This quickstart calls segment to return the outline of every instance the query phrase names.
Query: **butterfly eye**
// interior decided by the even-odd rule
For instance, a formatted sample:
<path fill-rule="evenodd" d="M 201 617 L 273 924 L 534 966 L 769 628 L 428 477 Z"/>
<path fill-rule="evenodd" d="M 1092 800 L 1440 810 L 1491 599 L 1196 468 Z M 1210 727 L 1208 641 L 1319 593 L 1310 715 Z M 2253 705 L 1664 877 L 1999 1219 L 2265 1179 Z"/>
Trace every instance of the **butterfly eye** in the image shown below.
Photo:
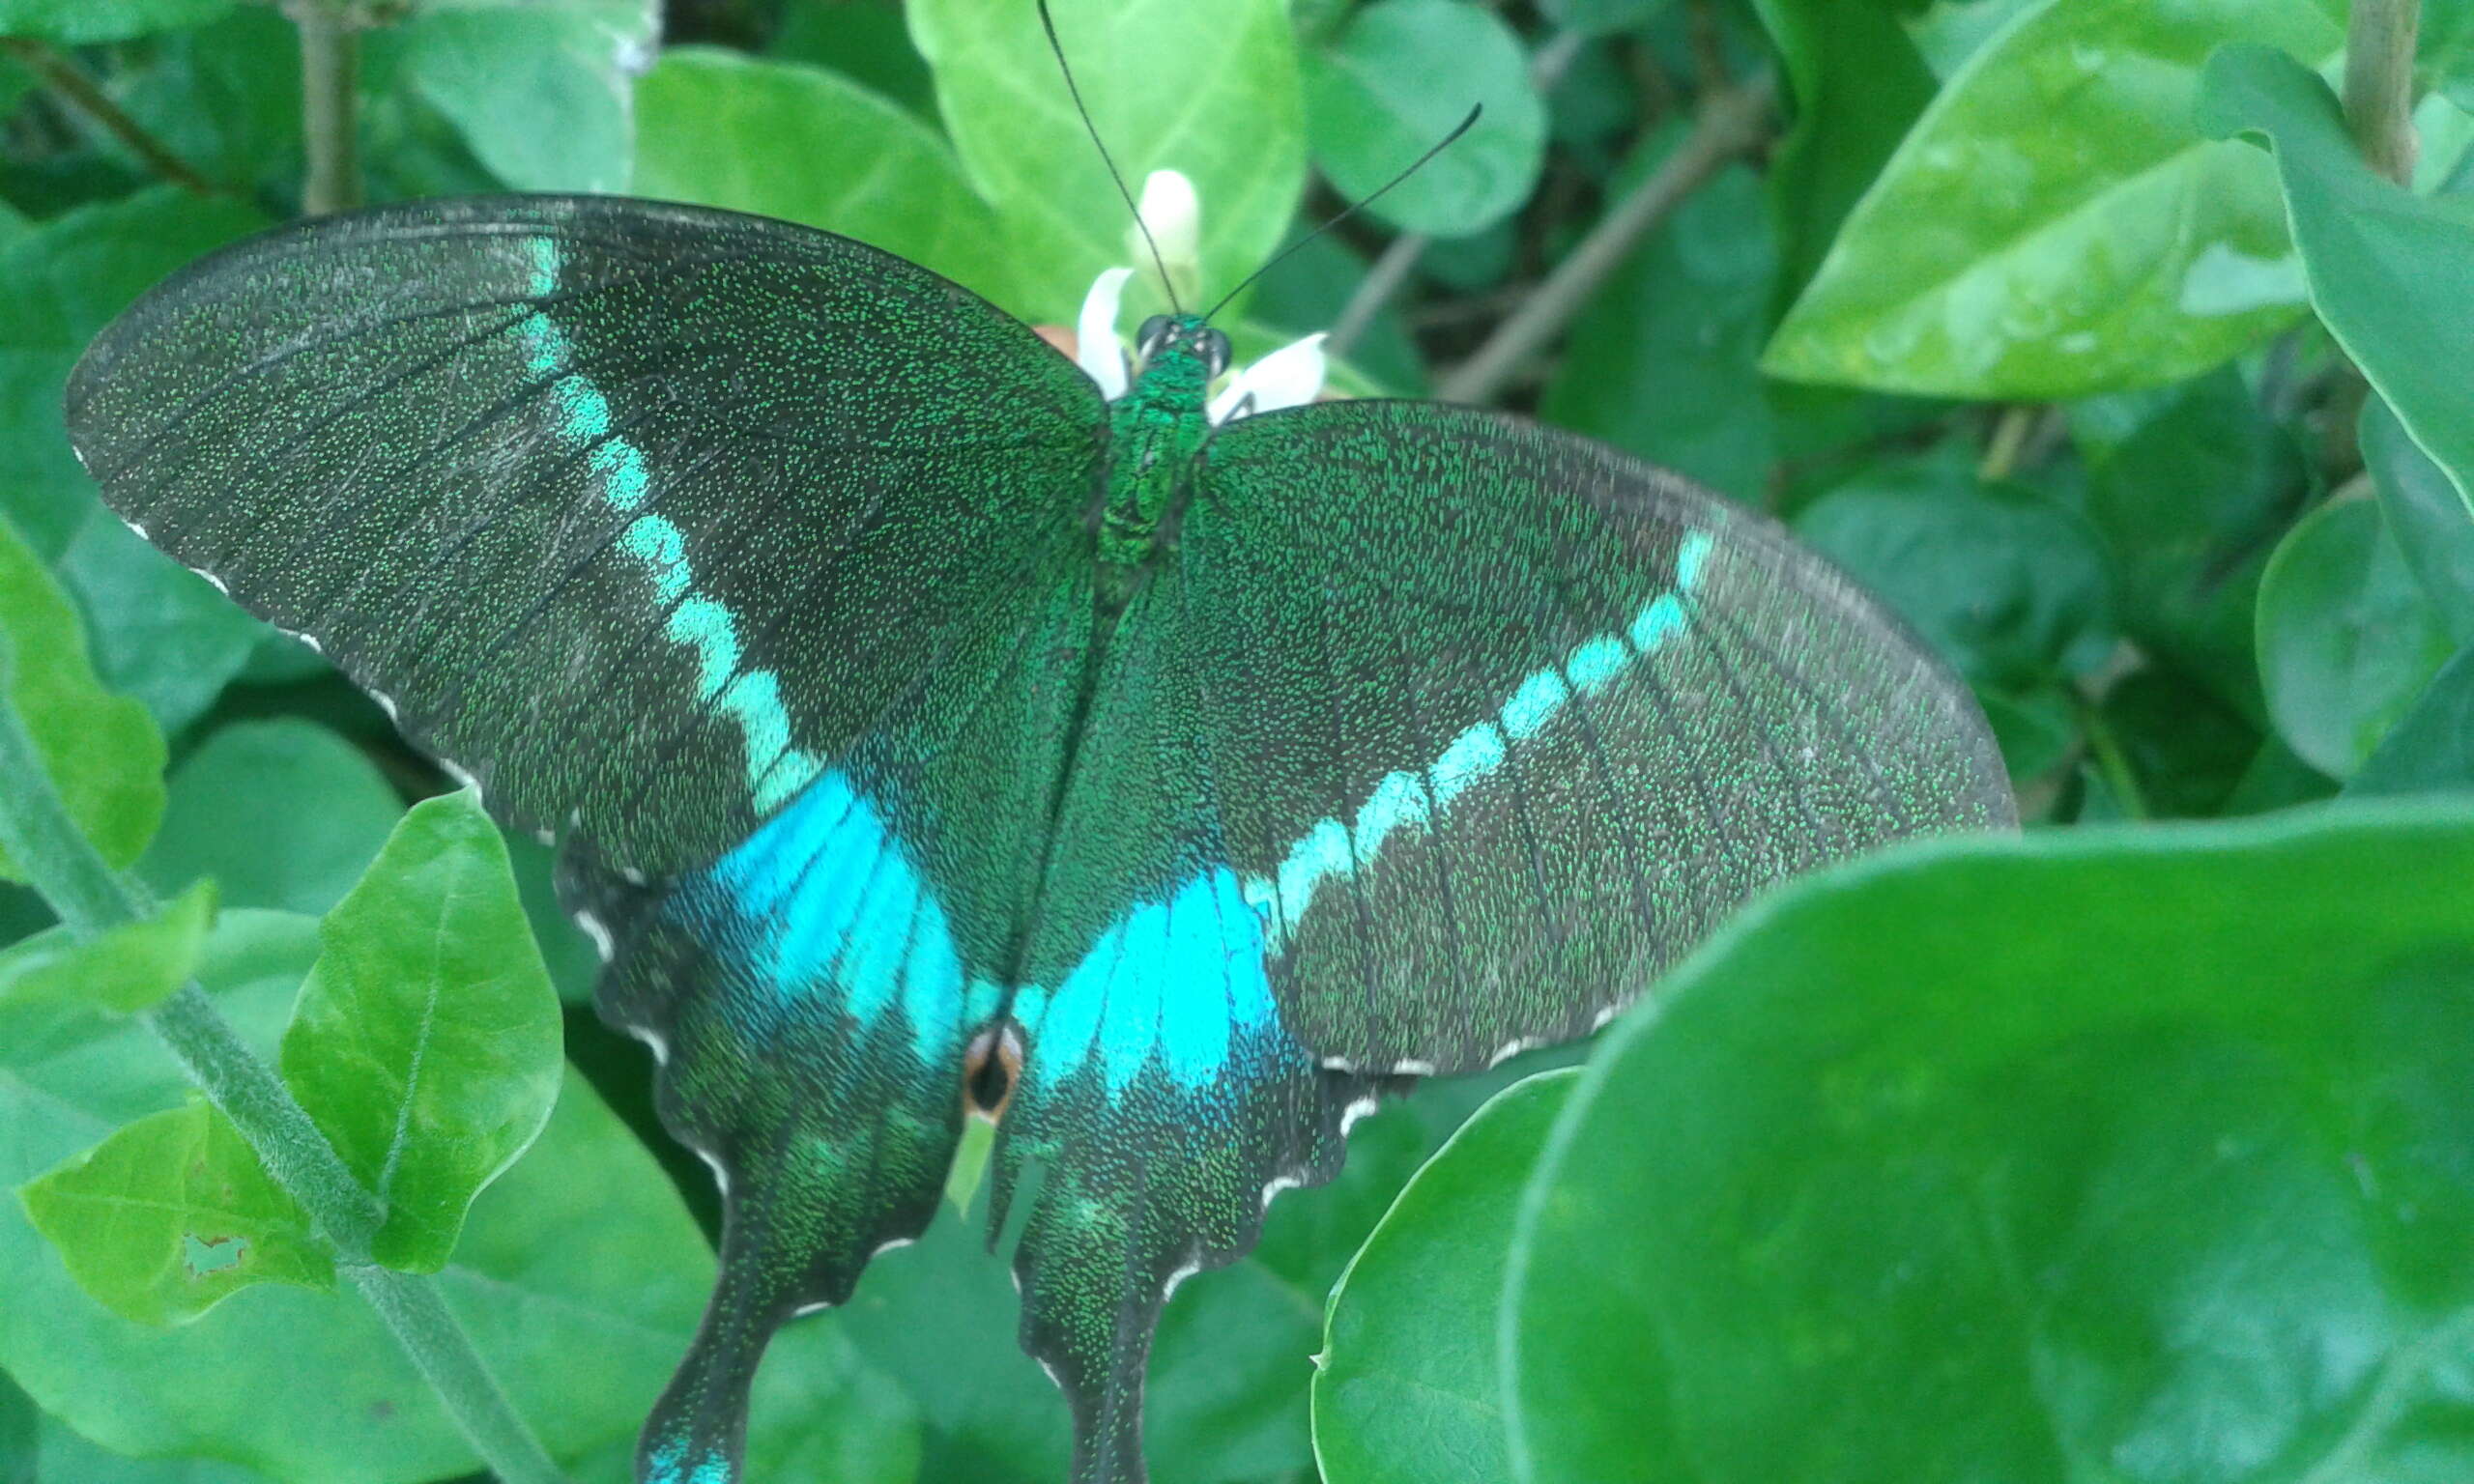
<path fill-rule="evenodd" d="M 1154 314 L 1142 322 L 1136 336 L 1136 354 L 1141 358 L 1147 360 L 1155 357 L 1164 345 L 1171 325 L 1170 316 Z"/>
<path fill-rule="evenodd" d="M 1208 376 L 1215 379 L 1227 369 L 1232 356 L 1230 343 L 1226 335 L 1217 328 L 1206 328 L 1200 336 L 1200 349 L 1204 357 Z"/>

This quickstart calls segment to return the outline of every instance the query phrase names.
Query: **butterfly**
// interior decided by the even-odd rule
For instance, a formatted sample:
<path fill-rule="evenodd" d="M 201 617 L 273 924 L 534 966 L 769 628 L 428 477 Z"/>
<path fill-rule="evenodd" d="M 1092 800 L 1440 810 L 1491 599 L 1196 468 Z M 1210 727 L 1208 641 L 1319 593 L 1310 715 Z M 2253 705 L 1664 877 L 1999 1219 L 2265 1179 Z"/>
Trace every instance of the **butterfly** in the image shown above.
<path fill-rule="evenodd" d="M 1209 404 L 1228 343 L 1199 315 L 1146 324 L 1130 381 L 1110 335 L 1091 373 L 963 287 L 858 242 L 762 217 L 619 198 L 502 197 L 413 202 L 287 226 L 207 258 L 149 293 L 98 337 L 68 387 L 71 436 L 113 510 L 258 615 L 315 643 L 503 821 L 557 838 L 561 899 L 602 948 L 601 1013 L 654 1047 L 663 1123 L 711 1164 L 726 1198 L 718 1282 L 704 1324 L 640 1445 L 646 1484 L 737 1480 L 751 1373 L 780 1324 L 849 1297 L 871 1256 L 925 1229 L 967 1116 L 1001 1113 L 989 1190 L 1021 1290 L 1021 1338 L 1071 1404 L 1079 1484 L 1139 1481 L 1142 1375 L 1156 1318 L 1179 1279 L 1246 1252 L 1276 1191 L 1335 1174 L 1347 1123 L 1397 1079 L 1466 1071 L 1598 1027 L 1745 899 L 1772 882 L 1900 836 L 2013 822 L 2003 768 L 1970 693 L 1873 599 L 1762 516 L 1595 442 L 1486 411 L 1411 400 Z"/>

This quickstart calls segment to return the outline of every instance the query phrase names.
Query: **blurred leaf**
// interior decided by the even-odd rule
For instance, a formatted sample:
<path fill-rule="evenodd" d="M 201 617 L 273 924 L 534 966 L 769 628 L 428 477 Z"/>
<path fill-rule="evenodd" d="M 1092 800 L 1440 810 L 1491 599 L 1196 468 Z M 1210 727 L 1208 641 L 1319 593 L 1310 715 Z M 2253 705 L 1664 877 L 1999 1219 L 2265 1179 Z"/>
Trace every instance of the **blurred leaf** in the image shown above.
<path fill-rule="evenodd" d="M 1821 498 L 1796 518 L 1796 531 L 1885 601 L 1963 674 L 1974 681 L 2014 691 L 2060 674 L 2080 672 L 2100 662 L 2112 645 L 2110 582 L 2097 539 L 2084 517 L 2025 485 L 1978 480 L 1958 447 L 1936 456 L 1878 468 Z"/>
<path fill-rule="evenodd" d="M 5 1373 L 0 1373 L 0 1484 L 37 1484 L 42 1451 L 41 1430 L 43 1418 L 39 1409 Z"/>
<path fill-rule="evenodd" d="M 537 1136 L 558 1094 L 561 1063 L 560 1010 L 520 903 L 500 835 L 470 789 L 423 801 L 407 813 L 365 875 L 321 924 L 322 950 L 282 1043 L 281 1070 L 287 1085 L 386 1213 L 373 1245 L 376 1260 L 391 1268 L 427 1273 L 446 1266 L 474 1197 L 508 1167 Z"/>
<path fill-rule="evenodd" d="M 2073 411 L 2072 429 L 2092 475 L 2088 510 L 2110 552 L 2121 626 L 2132 639 L 2207 684 L 2220 699 L 2258 725 L 2265 721 L 2253 635 L 2258 581 L 2279 535 L 2310 493 L 2310 470 L 2300 447 L 2264 414 L 2239 375 L 2229 367 L 2169 392 L 2107 400 L 2138 404 L 2110 434 L 2089 435 L 2104 410 L 2087 403 Z"/>
<path fill-rule="evenodd" d="M 1668 5 L 1671 0 L 1538 0 L 1540 12 L 1559 28 L 1593 33 L 1609 33 L 1626 30 L 1646 22 Z"/>
<path fill-rule="evenodd" d="M 1931 0 L 1920 6 L 1894 0 L 1881 2 L 1910 12 L 1904 25 L 1934 76 L 1944 80 L 1956 72 L 1984 43 L 2018 19 L 2021 13 L 2042 8 L 2052 0 Z"/>
<path fill-rule="evenodd" d="M 590 1004 L 602 960 L 590 941 L 560 903 L 554 883 L 555 849 L 526 834 L 501 831 L 522 905 L 546 967 L 562 1004 Z"/>
<path fill-rule="evenodd" d="M 2338 100 L 2325 83 L 2290 58 L 2248 44 L 2229 47 L 2208 64 L 2202 108 L 2206 124 L 2220 135 L 2257 129 L 2272 138 L 2287 202 L 2318 315 L 2415 439 L 2437 462 L 2469 508 L 2474 511 L 2474 422 L 2464 417 L 2464 382 L 2458 369 L 2474 360 L 2474 331 L 2462 310 L 2474 292 L 2474 202 L 2459 197 L 2415 198 L 2368 168 L 2350 140 Z"/>
<path fill-rule="evenodd" d="M 900 0 L 791 0 L 781 25 L 765 51 L 770 60 L 828 68 L 867 91 L 885 98 L 916 118 L 935 117 L 933 75 L 908 36 Z"/>
<path fill-rule="evenodd" d="M 758 213 L 852 236 L 954 278 L 987 297 L 1003 298 L 1010 283 L 1010 258 L 990 208 L 972 192 L 949 145 L 911 115 L 832 72 L 802 65 L 765 62 L 720 50 L 683 48 L 668 52 L 639 89 L 640 129 L 634 190 L 643 194 Z"/>
<path fill-rule="evenodd" d="M 1935 95 L 1936 82 L 1887 0 L 1755 0 L 1754 7 L 1779 51 L 1793 106 L 1793 124 L 1771 156 L 1767 183 L 1779 246 L 1780 269 L 1769 315 L 1780 317 L 1815 273 L 1848 215 Z"/>
<path fill-rule="evenodd" d="M 2279 546 L 2261 580 L 2258 613 L 2258 660 L 2270 718 L 2288 745 L 2310 764 L 2340 780 L 2352 777 L 2453 651 L 2443 625 L 2421 592 L 2377 504 L 2366 499 L 2327 503 L 2297 525 Z"/>
<path fill-rule="evenodd" d="M 200 956 L 216 908 L 213 883 L 201 882 L 150 917 L 126 923 L 83 943 L 59 928 L 0 952 L 0 998 L 90 1004 L 123 1014 L 134 1014 L 158 1005 L 190 980 Z"/>
<path fill-rule="evenodd" d="M 40 1455 L 43 1471 L 19 1482 L 0 1468 L 0 1480 L 8 1484 L 269 1484 L 265 1475 L 225 1463 L 196 1458 L 145 1460 L 129 1459 L 94 1444 L 55 1418 L 46 1415 L 40 1418 Z"/>
<path fill-rule="evenodd" d="M 164 812 L 163 740 L 141 704 L 104 691 L 90 666 L 78 618 L 62 591 L 4 517 L 0 519 L 0 651 L 5 653 L 6 702 L 15 709 L 70 815 L 111 866 L 124 869 L 143 850 Z M 0 848 L 0 875 L 23 879 L 23 870 Z"/>
<path fill-rule="evenodd" d="M 1774 261 L 1760 183 L 1748 169 L 1731 166 L 1687 197 L 1661 228 L 1631 254 L 1577 317 L 1565 353 L 1539 402 L 1543 419 L 1603 440 L 1752 502 L 1761 501 L 1775 454 L 1775 433 L 1757 366 L 1774 278 Z M 1671 129 L 1617 177 L 1617 193 L 1644 177 L 1682 136 L 1681 127 Z"/>
<path fill-rule="evenodd" d="M 1765 365 L 1778 376 L 1934 394 L 2034 401 L 2170 382 L 2216 366 L 2298 317 L 2304 289 L 2270 169 L 2234 147 L 2202 139 L 2192 123 L 2201 63 L 2217 44 L 2238 39 L 2271 42 L 2322 64 L 2343 44 L 2343 0 L 2192 0 L 2162 11 L 2146 0 L 2075 0 L 2032 10 L 1985 44 L 1946 84 L 1849 217 L 1836 244 L 1773 338 Z"/>
<path fill-rule="evenodd" d="M 2413 441 L 2383 399 L 2374 394 L 2366 400 L 2359 425 L 2358 443 L 2376 489 L 2381 509 L 2414 576 L 2457 642 L 2474 642 L 2474 519 L 2444 473 Z"/>
<path fill-rule="evenodd" d="M 2333 798 L 2340 789 L 2335 782 L 2301 759 L 2273 731 L 2264 737 L 2257 754 L 2226 804 L 2224 813 L 2229 817 L 2268 813 Z"/>
<path fill-rule="evenodd" d="M 296 718 L 232 724 L 216 730 L 184 760 L 173 776 L 162 830 L 139 866 L 141 876 L 159 891 L 176 892 L 202 876 L 216 879 L 225 906 L 260 906 L 320 914 L 340 900 L 380 848 L 404 810 L 396 791 L 364 755 L 331 730 Z"/>
<path fill-rule="evenodd" d="M 110 91 L 125 111 L 176 156 L 213 182 L 294 193 L 302 168 L 301 68 L 296 29 L 273 6 L 246 5 L 211 24 L 156 37 L 141 63 L 114 75 Z M 115 140 L 108 146 L 134 170 L 148 169 Z M 111 138 L 98 129 L 99 142 Z"/>
<path fill-rule="evenodd" d="M 94 333 L 145 289 L 196 256 L 265 223 L 256 213 L 232 201 L 200 200 L 162 186 L 107 205 L 77 209 L 0 250 L 0 272 L 17 291 L 0 297 L 0 420 L 13 434 L 0 442 L 0 513 L 15 519 L 40 556 L 58 567 L 88 615 L 97 665 L 109 684 L 145 701 L 167 729 L 185 726 L 241 666 L 266 630 L 191 573 L 137 539 L 99 503 L 69 444 L 60 411 L 68 372 Z"/>
<path fill-rule="evenodd" d="M 1253 319 L 1293 338 L 1333 328 L 1366 275 L 1366 265 L 1334 236 L 1325 235 L 1312 240 L 1264 272 L 1252 290 L 1250 310 Z M 1426 379 L 1420 354 L 1394 307 L 1377 314 L 1347 357 L 1351 365 L 1395 394 L 1417 394 L 1425 390 Z"/>
<path fill-rule="evenodd" d="M 1490 1325 L 1466 1321 L 1493 1314 L 1506 1277 L 1504 1267 L 1522 1184 L 1580 1070 L 1571 1069 L 1542 1073 L 1500 1094 L 1464 1126 L 1402 1190 L 1331 1295 L 1323 1354 L 1312 1386 L 1315 1449 L 1325 1484 L 1496 1484 L 1509 1476 L 1495 1334 Z"/>
<path fill-rule="evenodd" d="M 1940 842 L 1796 885 L 1737 921 L 1611 1033 L 1568 1100 L 1523 1199 L 1502 1318 L 1510 1362 L 1514 1477 L 1523 1480 L 2060 1484 L 2088 1477 L 2433 1484 L 2474 1472 L 2474 1410 L 2463 1384 L 2474 1298 L 2474 894 L 2397 888 L 2474 875 L 2474 813 L 2331 810 L 2240 824 Z"/>
<path fill-rule="evenodd" d="M 419 1484 L 474 1470 L 474 1455 L 402 1352 L 359 1300 L 260 1286 L 172 1332 L 116 1319 L 85 1297 L 12 1203 L 0 1203 L 0 1266 L 11 1297 L 0 1307 L 0 1363 L 47 1410 L 104 1446 L 139 1456 L 200 1454 L 231 1461 L 285 1484 Z M 582 1082 L 571 1078 L 534 1149 L 475 1202 L 454 1261 L 439 1281 L 488 1363 L 556 1455 L 568 1458 L 632 1437 L 694 1327 L 712 1271 L 707 1246 L 650 1156 Z M 133 1118 L 183 1103 L 186 1089 L 177 1068 L 143 1027 L 69 1008 L 0 1007 L 0 1184 L 17 1184 Z M 319 943 L 314 919 L 243 910 L 219 921 L 198 977 L 247 1042 L 269 1056 Z"/>
<path fill-rule="evenodd" d="M 1338 194 L 1355 201 L 1380 188 L 1446 136 L 1478 104 L 1486 110 L 1472 130 L 1366 210 L 1404 230 L 1453 238 L 1485 228 L 1517 209 L 1534 188 L 1543 160 L 1546 122 L 1543 102 L 1529 81 L 1527 53 L 1508 23 L 1468 0 L 1375 0 L 1359 8 L 1320 49 L 1305 58 L 1309 122 L 1315 161 Z"/>
<path fill-rule="evenodd" d="M 118 41 L 156 32 L 204 24 L 231 11 L 239 0 L 0 0 L 0 35 L 31 38 L 72 46 Z"/>
<path fill-rule="evenodd" d="M 2148 816 L 2161 818 L 2210 817 L 2222 813 L 2259 753 L 2262 739 L 2259 729 L 2189 674 L 2170 665 L 2151 663 L 2122 677 L 2107 691 L 2100 709 L 2103 720 L 2121 749 L 2142 790 Z"/>
<path fill-rule="evenodd" d="M 2474 789 L 2474 646 L 2468 646 L 2444 665 L 2345 786 L 2347 797 L 2404 794 Z"/>
<path fill-rule="evenodd" d="M 2073 756 L 2082 738 L 2079 715 L 2068 681 L 2057 680 L 2016 693 L 1991 688 L 1978 690 L 1977 698 L 1994 733 L 2008 774 L 2022 785 L 2051 772 Z"/>
<path fill-rule="evenodd" d="M 1284 0 L 1056 0 L 1056 24 L 1098 131 L 1136 190 L 1152 169 L 1176 168 L 1199 192 L 1203 285 L 1216 296 L 1260 266 L 1287 229 L 1304 181 L 1304 133 L 1294 48 Z M 999 214 L 999 236 L 1015 263 L 1003 306 L 1033 323 L 1071 324 L 1085 293 L 1103 269 L 1128 265 L 1128 214 L 1072 105 L 1033 7 L 973 0 L 911 0 L 906 9 L 914 40 L 935 72 L 942 116 L 969 177 Z"/>
<path fill-rule="evenodd" d="M 522 190 L 615 191 L 628 181 L 632 146 L 631 98 L 635 77 L 650 61 L 659 21 L 653 0 L 506 0 L 478 4 L 430 5 L 382 36 L 410 85 L 457 127 L 479 160 L 509 186 Z"/>
<path fill-rule="evenodd" d="M 19 1189 L 30 1220 L 60 1253 L 81 1288 L 115 1313 L 142 1324 L 166 1327 L 194 1319 L 243 1288 L 273 1281 L 331 1293 L 336 1285 L 333 1260 L 298 1203 L 268 1177 L 242 1135 L 218 1110 L 201 1100 L 137 1120 Z"/>

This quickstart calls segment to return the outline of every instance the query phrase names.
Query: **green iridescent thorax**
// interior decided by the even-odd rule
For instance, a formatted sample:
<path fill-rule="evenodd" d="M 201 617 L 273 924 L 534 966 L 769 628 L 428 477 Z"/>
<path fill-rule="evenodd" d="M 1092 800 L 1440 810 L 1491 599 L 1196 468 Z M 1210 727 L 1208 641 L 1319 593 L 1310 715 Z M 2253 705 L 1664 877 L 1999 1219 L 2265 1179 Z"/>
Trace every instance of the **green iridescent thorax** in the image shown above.
<path fill-rule="evenodd" d="M 1134 573 L 1152 552 L 1156 528 L 1190 472 L 1209 432 L 1206 400 L 1209 372 L 1198 345 L 1203 323 L 1189 315 L 1177 320 L 1165 346 L 1150 359 L 1126 394 L 1109 407 L 1110 461 L 1099 537 L 1104 594 L 1120 585 L 1129 592 Z"/>

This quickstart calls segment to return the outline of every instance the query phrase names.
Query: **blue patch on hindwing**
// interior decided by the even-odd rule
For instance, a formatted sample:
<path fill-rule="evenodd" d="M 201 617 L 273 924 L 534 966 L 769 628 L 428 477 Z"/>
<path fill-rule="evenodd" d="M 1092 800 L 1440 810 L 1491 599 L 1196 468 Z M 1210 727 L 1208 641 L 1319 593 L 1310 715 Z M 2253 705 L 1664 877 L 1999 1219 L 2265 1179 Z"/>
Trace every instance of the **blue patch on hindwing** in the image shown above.
<path fill-rule="evenodd" d="M 647 1461 L 647 1484 L 735 1484 L 734 1476 L 726 1458 L 718 1454 L 708 1454 L 692 1469 L 686 1467 L 683 1445 L 671 1442 L 654 1451 Z"/>
<path fill-rule="evenodd" d="M 1677 548 L 1674 587 L 1648 601 L 1621 633 L 1597 634 L 1575 645 L 1559 664 L 1533 671 L 1518 681 L 1496 714 L 1474 723 L 1452 740 L 1424 773 L 1394 772 L 1378 782 L 1348 826 L 1329 816 L 1309 827 L 1271 875 L 1245 877 L 1239 889 L 1275 948 L 1294 931 L 1322 882 L 1354 874 L 1396 830 L 1429 828 L 1433 813 L 1504 765 L 1510 748 L 1542 732 L 1569 706 L 1575 695 L 1593 695 L 1615 683 L 1634 665 L 1679 636 L 1685 626 L 1683 600 L 1700 585 L 1714 541 L 1709 531 L 1686 530 Z"/>

